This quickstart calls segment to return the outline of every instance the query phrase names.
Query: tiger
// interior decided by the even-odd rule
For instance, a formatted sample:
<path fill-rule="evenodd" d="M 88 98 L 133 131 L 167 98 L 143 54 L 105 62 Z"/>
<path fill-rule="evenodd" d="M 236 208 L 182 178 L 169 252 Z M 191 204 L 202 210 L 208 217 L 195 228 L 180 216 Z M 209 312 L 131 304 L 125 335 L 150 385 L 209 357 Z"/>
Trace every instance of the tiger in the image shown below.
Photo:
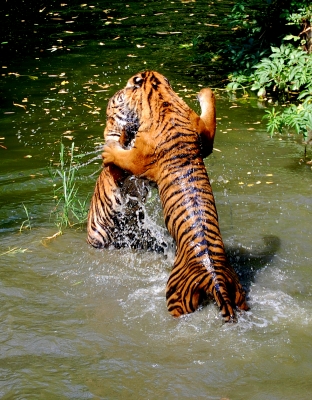
<path fill-rule="evenodd" d="M 91 201 L 87 221 L 87 242 L 96 248 L 103 248 L 112 247 L 117 248 L 126 247 L 164 252 L 167 247 L 167 243 L 161 237 L 159 238 L 146 227 L 145 221 L 146 217 L 143 205 L 150 191 L 150 182 L 145 179 L 138 178 L 113 165 L 108 165 L 103 168 L 97 180 Z M 104 139 L 118 141 L 126 148 L 131 145 L 139 126 L 138 115 L 133 112 L 139 106 L 135 103 L 140 99 L 136 99 L 132 90 L 125 88 L 116 93 L 109 101 L 106 112 L 107 118 L 104 134 Z"/>
<path fill-rule="evenodd" d="M 203 88 L 197 96 L 201 107 L 200 117 L 174 92 L 167 78 L 155 71 L 145 71 L 135 75 L 127 81 L 126 89 L 133 97 L 140 100 L 132 104 L 134 113 L 138 116 L 139 122 L 132 146 L 125 148 L 117 141 L 109 140 L 105 143 L 102 154 L 104 165 L 117 167 L 137 177 L 156 182 L 163 210 L 165 224 L 176 245 L 175 259 L 166 287 L 166 300 L 169 313 L 175 317 L 194 312 L 206 299 L 213 298 L 220 310 L 225 322 L 237 322 L 236 310 L 248 310 L 245 292 L 239 281 L 237 274 L 226 258 L 224 246 L 219 227 L 217 211 L 213 194 L 203 159 L 212 152 L 216 126 L 215 96 L 210 88 Z"/>

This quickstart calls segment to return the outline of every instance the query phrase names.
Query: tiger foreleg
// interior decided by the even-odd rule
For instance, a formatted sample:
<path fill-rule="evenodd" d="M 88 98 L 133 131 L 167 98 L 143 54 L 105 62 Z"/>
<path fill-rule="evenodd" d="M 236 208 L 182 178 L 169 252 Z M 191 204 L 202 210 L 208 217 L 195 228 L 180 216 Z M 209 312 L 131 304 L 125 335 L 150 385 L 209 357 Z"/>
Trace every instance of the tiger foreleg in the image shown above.
<path fill-rule="evenodd" d="M 134 146 L 133 148 L 129 149 L 125 149 L 116 141 L 108 140 L 104 146 L 102 155 L 103 159 L 104 165 L 108 165 L 113 164 L 118 167 L 134 175 L 139 176 L 144 175 L 148 168 L 146 163 L 147 158 L 144 152 L 140 151 L 138 147 Z"/>

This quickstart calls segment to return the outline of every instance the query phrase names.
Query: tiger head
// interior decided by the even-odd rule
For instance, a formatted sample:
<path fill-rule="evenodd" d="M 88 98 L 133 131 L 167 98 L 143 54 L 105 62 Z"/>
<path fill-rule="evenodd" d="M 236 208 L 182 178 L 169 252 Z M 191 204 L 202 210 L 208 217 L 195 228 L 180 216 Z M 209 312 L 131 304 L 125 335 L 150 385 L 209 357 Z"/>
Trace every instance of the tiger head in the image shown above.
<path fill-rule="evenodd" d="M 140 129 L 151 134 L 155 130 L 150 128 L 159 122 L 153 117 L 156 115 L 163 115 L 166 110 L 167 114 L 171 105 L 178 103 L 182 101 L 173 90 L 167 78 L 155 71 L 145 71 L 135 75 L 129 79 L 125 87 L 114 95 L 110 100 L 107 107 L 107 121 L 104 136 L 105 140 L 118 140 L 123 146 L 128 148 L 133 146 L 137 132 Z"/>
<path fill-rule="evenodd" d="M 188 118 L 192 111 L 188 106 L 177 94 L 172 88 L 168 79 L 158 72 L 148 70 L 137 74 L 130 78 L 127 83 L 124 90 L 131 92 L 131 96 L 136 99 L 136 104 L 132 101 L 127 103 L 138 117 L 140 121 L 140 132 L 148 135 L 157 147 L 159 140 L 163 140 L 167 130 L 162 128 L 168 120 L 173 125 L 176 116 L 182 115 Z M 162 138 L 155 133 L 162 130 Z"/>
<path fill-rule="evenodd" d="M 148 86 L 152 89 L 157 90 L 172 90 L 171 86 L 167 78 L 155 71 L 145 71 L 135 75 L 129 79 L 126 85 L 126 88 L 142 88 L 146 90 Z"/>
<path fill-rule="evenodd" d="M 104 137 L 106 141 L 111 140 L 115 140 L 120 142 L 125 147 L 131 146 L 140 125 L 140 116 L 141 114 L 139 105 L 141 101 L 141 97 L 139 93 L 131 88 L 125 88 L 118 91 L 109 101 L 106 111 L 106 126 L 104 132 Z"/>

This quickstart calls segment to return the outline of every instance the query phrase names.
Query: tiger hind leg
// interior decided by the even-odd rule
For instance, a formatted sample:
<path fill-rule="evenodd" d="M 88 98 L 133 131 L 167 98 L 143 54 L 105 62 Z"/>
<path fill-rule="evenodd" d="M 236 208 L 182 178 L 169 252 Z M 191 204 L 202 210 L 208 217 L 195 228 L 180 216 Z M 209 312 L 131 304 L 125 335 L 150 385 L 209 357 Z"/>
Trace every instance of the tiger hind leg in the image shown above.
<path fill-rule="evenodd" d="M 237 322 L 236 314 L 234 308 L 235 307 L 233 303 L 230 298 L 226 289 L 221 288 L 219 284 L 215 284 L 211 292 L 213 297 L 217 304 L 220 310 L 225 322 L 231 322 L 233 323 Z"/>
<path fill-rule="evenodd" d="M 113 166 L 103 168 L 97 181 L 91 201 L 87 222 L 87 242 L 96 248 L 101 248 L 108 247 L 114 240 L 113 230 L 114 226 L 114 218 L 120 209 L 122 201 L 118 181 L 124 179 L 122 171 Z"/>
<path fill-rule="evenodd" d="M 200 276 L 186 276 L 175 279 L 176 271 L 173 269 L 167 283 L 166 293 L 167 307 L 170 314 L 175 317 L 178 317 L 185 314 L 191 313 L 196 311 L 206 297 L 206 295 L 200 286 L 199 282 L 200 280 Z"/>
<path fill-rule="evenodd" d="M 219 273 L 220 279 L 213 282 L 210 291 L 220 310 L 225 322 L 237 322 L 236 313 L 237 309 L 246 311 L 250 309 L 249 308 L 245 300 L 245 292 L 242 287 L 236 276 L 230 276 L 236 273 L 233 271 L 227 271 L 226 278 L 224 280 L 224 273 Z"/>
<path fill-rule="evenodd" d="M 226 274 L 222 271 L 215 271 L 212 273 L 203 273 L 199 271 L 197 273 L 186 275 L 182 278 L 182 275 L 178 276 L 177 270 L 173 269 L 168 280 L 166 292 L 167 304 L 168 311 L 175 317 L 194 312 L 206 299 L 212 298 L 216 303 L 220 310 L 225 322 L 237 322 L 236 313 L 236 308 L 247 311 L 249 308 L 245 301 L 245 293 L 242 287 L 234 275 L 234 271 L 226 270 Z"/>

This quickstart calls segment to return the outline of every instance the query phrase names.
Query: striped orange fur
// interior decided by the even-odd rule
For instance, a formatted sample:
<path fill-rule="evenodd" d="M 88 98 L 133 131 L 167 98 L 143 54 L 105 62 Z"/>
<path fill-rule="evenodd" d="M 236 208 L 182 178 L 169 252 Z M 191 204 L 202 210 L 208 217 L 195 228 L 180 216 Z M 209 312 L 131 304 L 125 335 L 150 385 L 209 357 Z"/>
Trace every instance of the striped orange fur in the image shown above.
<path fill-rule="evenodd" d="M 87 241 L 96 248 L 116 247 L 114 248 L 127 247 L 138 249 L 153 250 L 162 252 L 167 246 L 165 242 L 158 240 L 144 224 L 145 212 L 142 206 L 149 192 L 149 182 L 145 179 L 137 178 L 114 165 L 104 166 L 96 183 L 89 210 L 87 222 Z M 140 97 L 130 89 L 125 88 L 117 92 L 110 100 L 107 107 L 107 120 L 104 135 L 105 140 L 112 140 L 117 141 L 125 148 L 130 146 L 138 129 L 139 119 L 138 113 Z"/>
<path fill-rule="evenodd" d="M 201 302 L 208 296 L 212 296 L 220 309 L 225 321 L 236 321 L 235 309 L 248 310 L 244 291 L 234 270 L 227 261 L 219 228 L 217 211 L 211 187 L 203 160 L 212 150 L 216 124 L 214 95 L 210 89 L 202 89 L 198 96 L 201 105 L 202 113 L 200 117 L 174 92 L 166 78 L 154 71 L 147 71 L 136 75 L 129 80 L 126 87 L 136 99 L 134 110 L 139 120 L 139 125 L 132 148 L 125 148 L 117 141 L 108 141 L 104 147 L 103 155 L 104 165 L 114 165 L 135 176 L 153 181 L 157 184 L 162 204 L 166 226 L 176 243 L 176 252 L 174 264 L 167 285 L 166 294 L 168 311 L 176 317 L 196 310 Z"/>

